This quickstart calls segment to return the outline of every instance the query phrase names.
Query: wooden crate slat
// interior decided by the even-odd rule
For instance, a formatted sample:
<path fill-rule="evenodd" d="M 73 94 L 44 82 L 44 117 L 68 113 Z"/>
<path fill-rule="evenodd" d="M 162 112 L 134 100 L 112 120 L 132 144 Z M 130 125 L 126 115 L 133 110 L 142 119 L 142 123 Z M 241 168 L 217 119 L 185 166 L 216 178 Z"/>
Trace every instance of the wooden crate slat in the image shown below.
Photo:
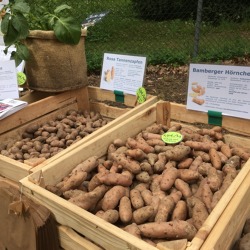
<path fill-rule="evenodd" d="M 31 173 L 31 167 L 4 156 L 2 155 L 0 155 L 0 176 L 2 176 L 14 181 L 16 181 L 22 179 Z M 16 167 L 13 167 L 14 166 Z"/>
<path fill-rule="evenodd" d="M 108 101 L 116 102 L 115 95 L 112 91 L 106 90 L 91 86 L 90 88 L 89 86 L 89 98 L 95 100 L 101 101 L 105 101 L 110 100 Z M 133 95 L 124 94 L 124 104 L 128 106 L 133 107 L 136 105 L 136 97 L 137 96 Z M 150 95 L 149 96 L 150 98 Z"/>
<path fill-rule="evenodd" d="M 96 245 L 90 241 L 76 233 L 74 230 L 69 227 L 63 226 L 64 225 L 59 225 L 58 228 L 59 234 L 60 246 L 65 250 L 74 250 L 78 249 L 85 250 L 102 250 L 104 249 Z"/>
<path fill-rule="evenodd" d="M 181 121 L 189 123 L 200 123 L 207 124 L 208 122 L 208 117 L 207 113 L 191 110 L 186 109 L 185 105 L 175 103 L 171 103 L 171 118 L 178 121 Z M 223 116 L 222 119 L 222 127 L 226 129 L 231 132 L 239 134 L 244 134 L 250 136 L 250 128 L 249 130 L 250 124 L 250 120 L 227 116 Z"/>

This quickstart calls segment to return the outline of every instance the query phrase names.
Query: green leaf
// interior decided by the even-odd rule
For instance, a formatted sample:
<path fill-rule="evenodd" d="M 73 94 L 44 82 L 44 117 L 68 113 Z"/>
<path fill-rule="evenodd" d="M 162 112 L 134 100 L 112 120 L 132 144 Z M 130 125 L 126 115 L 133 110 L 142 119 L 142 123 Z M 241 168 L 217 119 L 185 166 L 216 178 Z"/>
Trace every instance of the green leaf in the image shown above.
<path fill-rule="evenodd" d="M 72 7 L 66 4 L 63 4 L 59 6 L 54 10 L 55 15 L 56 14 L 58 14 L 62 11 L 66 9 L 72 9 Z"/>
<path fill-rule="evenodd" d="M 4 34 L 6 34 L 8 29 L 8 27 L 10 20 L 10 14 L 8 13 L 7 12 L 1 22 L 1 32 Z"/>
<path fill-rule="evenodd" d="M 15 62 L 16 68 L 22 61 L 23 60 L 19 57 L 17 52 L 16 51 L 12 51 L 11 54 L 10 60 L 11 58 L 11 60 L 15 60 Z"/>
<path fill-rule="evenodd" d="M 53 26 L 54 26 L 56 21 L 56 17 L 53 15 L 47 15 L 46 17 L 48 21 L 47 20 L 49 29 L 53 30 Z"/>
<path fill-rule="evenodd" d="M 12 19 L 10 20 L 9 20 L 7 33 L 4 34 L 4 42 L 6 46 L 12 45 L 14 43 L 18 40 L 19 34 L 15 28 L 14 27 L 12 23 Z"/>
<path fill-rule="evenodd" d="M 23 0 L 16 0 L 12 7 L 14 12 L 19 12 L 24 14 L 28 14 L 30 10 L 30 8 L 28 4 Z"/>
<path fill-rule="evenodd" d="M 61 18 L 57 20 L 54 27 L 54 31 L 56 36 L 59 41 L 70 44 L 78 44 L 81 36 L 81 28 L 80 24 L 78 25 L 72 23 L 72 18 L 68 17 L 69 18 Z"/>
<path fill-rule="evenodd" d="M 21 14 L 18 14 L 12 17 L 12 24 L 15 29 L 19 32 L 19 37 L 20 39 L 24 39 L 28 36 L 29 32 L 29 25 L 25 17 Z"/>
<path fill-rule="evenodd" d="M 28 60 L 30 53 L 29 55 L 29 51 L 28 49 L 24 44 L 20 43 L 16 44 L 16 51 L 19 57 L 23 60 Z"/>

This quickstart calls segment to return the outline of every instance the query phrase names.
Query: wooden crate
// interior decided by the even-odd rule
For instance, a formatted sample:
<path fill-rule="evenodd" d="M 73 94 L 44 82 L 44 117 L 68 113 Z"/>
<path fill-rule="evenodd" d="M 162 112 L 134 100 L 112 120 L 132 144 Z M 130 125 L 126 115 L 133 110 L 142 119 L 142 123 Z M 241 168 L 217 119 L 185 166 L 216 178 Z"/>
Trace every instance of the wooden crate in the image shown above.
<path fill-rule="evenodd" d="M 52 120 L 59 114 L 65 113 L 67 110 L 74 109 L 83 111 L 84 110 L 89 110 L 102 113 L 101 115 L 112 120 L 108 124 L 86 137 L 75 143 L 56 155 L 48 159 L 34 168 L 28 165 L 9 158 L 2 155 L 0 155 L 0 175 L 16 181 L 20 180 L 32 172 L 45 166 L 49 163 L 59 158 L 64 154 L 69 152 L 87 141 L 108 130 L 140 111 L 156 102 L 157 98 L 156 96 L 148 95 L 147 100 L 142 104 L 137 104 L 135 95 L 124 95 L 124 104 L 116 103 L 115 96 L 111 91 L 103 90 L 96 87 L 86 87 L 79 89 L 65 92 L 58 94 L 53 94 L 42 92 L 31 92 L 21 98 L 29 103 L 28 106 L 16 113 L 2 120 L 1 119 L 0 134 L 0 138 L 1 142 L 9 142 L 20 138 L 28 124 L 42 124 L 50 120 Z M 112 107 L 109 103 L 113 103 Z"/>
<path fill-rule="evenodd" d="M 105 155 L 109 144 L 116 138 L 126 139 L 135 135 L 148 126 L 156 122 L 163 124 L 178 121 L 192 123 L 200 123 L 207 124 L 208 116 L 200 112 L 186 110 L 185 106 L 180 104 L 164 102 L 159 102 L 140 112 L 114 127 L 113 129 L 98 136 L 93 140 L 89 141 L 66 154 L 46 166 L 40 171 L 34 173 L 20 181 L 22 185 L 22 189 L 25 194 L 33 199 L 46 205 L 54 214 L 59 223 L 70 227 L 91 240 L 97 244 L 102 246 L 106 249 L 126 249 L 155 250 L 158 249 L 141 240 L 106 222 L 92 214 L 76 206 L 44 189 L 43 186 L 57 183 L 64 177 L 79 163 L 91 156 L 95 155 L 100 157 Z M 203 244 L 231 200 L 234 196 L 248 174 L 250 170 L 250 161 L 248 161 L 245 166 L 239 173 L 233 182 L 205 222 L 192 241 L 187 243 L 185 249 L 192 250 L 200 249 Z M 227 135 L 227 140 L 232 140 L 240 142 L 243 138 L 247 143 L 250 135 L 249 127 L 250 121 L 242 119 L 229 117 L 223 117 L 222 126 L 229 131 L 238 133 L 238 135 Z M 168 248 L 174 250 L 178 248 Z"/>

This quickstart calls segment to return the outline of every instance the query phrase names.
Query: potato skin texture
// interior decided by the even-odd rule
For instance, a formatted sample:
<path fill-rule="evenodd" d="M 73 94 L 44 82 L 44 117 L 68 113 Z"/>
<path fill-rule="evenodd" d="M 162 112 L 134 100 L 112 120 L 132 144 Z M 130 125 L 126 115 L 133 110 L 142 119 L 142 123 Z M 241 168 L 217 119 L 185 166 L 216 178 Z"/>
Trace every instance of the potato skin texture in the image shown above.
<path fill-rule="evenodd" d="M 116 207 L 119 203 L 121 198 L 126 195 L 126 190 L 123 186 L 117 185 L 118 186 L 113 186 L 111 189 L 106 192 L 103 198 L 102 204 L 102 208 L 105 212 L 106 211 L 110 209 L 115 209 Z"/>
<path fill-rule="evenodd" d="M 188 222 L 180 220 L 174 220 L 176 221 L 166 222 L 154 222 L 143 224 L 138 226 L 141 232 L 141 235 L 145 237 L 160 239 L 164 238 L 169 240 L 173 239 L 183 239 L 185 238 L 191 241 L 197 232 L 196 228 Z"/>
<path fill-rule="evenodd" d="M 130 199 L 126 196 L 124 196 L 120 199 L 119 208 L 119 215 L 120 219 L 122 222 L 127 224 L 128 223 L 131 221 L 133 216 L 132 211 L 132 207 Z"/>

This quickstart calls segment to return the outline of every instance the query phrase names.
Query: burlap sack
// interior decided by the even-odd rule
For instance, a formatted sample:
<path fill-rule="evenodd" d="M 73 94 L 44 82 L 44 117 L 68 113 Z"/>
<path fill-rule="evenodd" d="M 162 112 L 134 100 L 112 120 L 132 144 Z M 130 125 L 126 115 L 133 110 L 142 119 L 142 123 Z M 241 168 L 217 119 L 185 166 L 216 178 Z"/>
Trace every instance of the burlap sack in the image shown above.
<path fill-rule="evenodd" d="M 47 208 L 37 204 L 30 200 L 19 192 L 19 187 L 17 183 L 14 183 L 4 178 L 0 177 L 0 246 L 0 250 L 46 250 L 44 249 L 56 250 L 60 250 L 58 231 L 56 223 L 51 213 Z"/>
<path fill-rule="evenodd" d="M 25 65 L 25 72 L 27 76 L 27 82 L 30 89 L 39 91 L 50 92 L 60 92 L 79 88 L 87 86 L 87 67 L 85 51 L 85 43 L 86 31 L 82 30 L 82 35 L 80 41 L 77 45 L 71 45 L 59 42 L 56 38 L 53 31 L 33 30 L 25 41 L 26 46 L 27 45 L 30 52 L 30 56 Z"/>

